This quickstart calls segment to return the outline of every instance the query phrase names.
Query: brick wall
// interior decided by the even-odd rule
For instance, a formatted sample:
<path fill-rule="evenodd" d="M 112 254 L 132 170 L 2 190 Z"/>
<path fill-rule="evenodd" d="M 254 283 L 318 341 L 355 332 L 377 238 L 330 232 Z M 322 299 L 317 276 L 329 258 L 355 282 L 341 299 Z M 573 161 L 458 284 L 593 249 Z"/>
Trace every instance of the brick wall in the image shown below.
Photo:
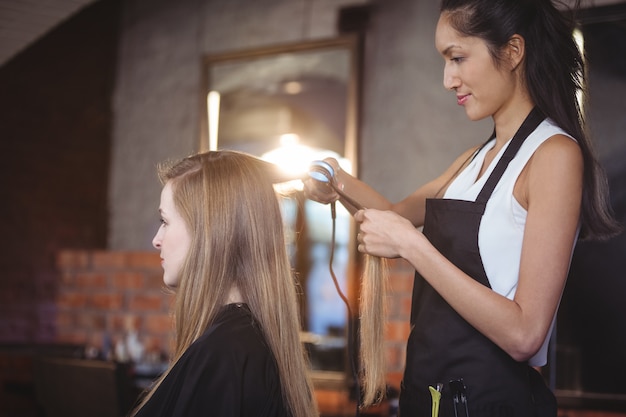
<path fill-rule="evenodd" d="M 136 331 L 147 352 L 170 352 L 173 326 L 170 313 L 173 296 L 164 288 L 159 257 L 157 252 L 125 252 L 66 250 L 59 252 L 57 259 L 60 281 L 56 297 L 56 315 L 55 320 L 56 342 L 82 344 L 95 349 L 101 355 L 109 342 L 113 347 L 130 331 Z"/>
<path fill-rule="evenodd" d="M 55 300 L 55 314 L 53 320 L 56 331 L 56 342 L 63 344 L 85 344 L 101 355 L 107 337 L 114 344 L 124 338 L 129 328 L 135 329 L 148 352 L 157 352 L 165 356 L 169 353 L 172 340 L 171 306 L 173 295 L 164 290 L 159 255 L 155 252 L 143 252 L 64 250 L 57 255 L 59 284 Z M 386 335 L 386 348 L 388 364 L 388 383 L 398 390 L 401 380 L 409 328 L 409 323 L 413 270 L 407 262 L 402 260 L 391 260 L 390 265 L 390 290 L 388 296 L 388 311 Z M 354 405 L 348 398 L 350 394 L 345 390 L 330 390 L 318 389 L 315 394 L 321 412 L 329 414 L 337 413 L 342 415 L 353 411 Z M 372 416 L 383 412 L 381 407 L 374 407 L 368 411 Z"/>
<path fill-rule="evenodd" d="M 55 313 L 51 319 L 55 325 L 57 344 L 86 344 L 100 349 L 106 334 L 114 341 L 122 339 L 130 327 L 136 329 L 147 350 L 153 352 L 168 353 L 173 334 L 170 312 L 173 295 L 164 290 L 162 282 L 162 271 L 157 252 L 138 252 L 71 250 L 61 250 L 56 259 L 60 283 L 55 298 Z M 387 319 L 386 344 L 388 364 L 388 383 L 395 388 L 399 388 L 404 363 L 409 327 L 411 297 L 414 270 L 405 260 L 391 260 L 389 264 L 390 270 L 390 282 Z M 340 390 L 316 390 L 316 398 L 321 411 L 328 414 L 350 415 L 355 405 L 348 399 L 348 392 Z M 31 363 L 29 356 L 11 355 L 11 361 L 0 362 L 3 371 L 20 370 L 14 380 L 27 386 Z M 623 417 L 624 414 L 604 412 L 591 413 L 587 411 L 562 409 L 558 412 L 560 417 L 588 416 L 607 417 Z M 385 415 L 386 404 L 366 410 L 369 415 Z M 35 414 L 22 413 L 23 417 Z"/>
<path fill-rule="evenodd" d="M 413 284 L 414 270 L 408 262 L 402 259 L 394 259 L 389 262 L 390 271 L 389 280 L 389 291 L 388 298 L 386 342 L 387 355 L 388 383 L 397 388 L 399 388 L 405 361 L 406 345 L 410 329 L 409 319 L 410 320 L 411 299 Z"/>
<path fill-rule="evenodd" d="M 123 338 L 129 328 L 135 329 L 148 351 L 169 352 L 173 325 L 171 321 L 170 311 L 173 298 L 163 287 L 161 266 L 157 252 L 124 252 L 72 250 L 62 250 L 56 258 L 60 281 L 56 297 L 56 311 L 54 320 L 56 332 L 56 342 L 82 344 L 94 347 L 100 351 L 108 336 L 113 343 Z M 386 338 L 389 383 L 398 388 L 402 373 L 409 329 L 409 318 L 413 277 L 413 270 L 407 262 L 402 260 L 392 260 L 390 264 L 390 284 Z"/>

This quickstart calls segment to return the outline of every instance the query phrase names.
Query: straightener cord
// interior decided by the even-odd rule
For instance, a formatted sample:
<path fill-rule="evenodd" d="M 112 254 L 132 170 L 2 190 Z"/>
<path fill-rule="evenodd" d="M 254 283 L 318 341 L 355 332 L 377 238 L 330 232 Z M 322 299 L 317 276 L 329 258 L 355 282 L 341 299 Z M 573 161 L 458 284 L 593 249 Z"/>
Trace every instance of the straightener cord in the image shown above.
<path fill-rule="evenodd" d="M 349 302 L 341 289 L 334 271 L 333 264 L 334 260 L 336 227 L 336 211 L 335 202 L 330 203 L 331 209 L 332 224 L 331 241 L 329 264 L 329 270 L 337 292 L 340 297 L 346 306 L 348 313 L 348 335 L 347 339 L 348 343 L 348 353 L 350 360 L 350 365 L 352 369 L 352 375 L 354 380 L 356 405 L 355 416 L 359 417 L 360 411 L 360 386 L 354 353 L 354 340 L 353 317 Z"/>

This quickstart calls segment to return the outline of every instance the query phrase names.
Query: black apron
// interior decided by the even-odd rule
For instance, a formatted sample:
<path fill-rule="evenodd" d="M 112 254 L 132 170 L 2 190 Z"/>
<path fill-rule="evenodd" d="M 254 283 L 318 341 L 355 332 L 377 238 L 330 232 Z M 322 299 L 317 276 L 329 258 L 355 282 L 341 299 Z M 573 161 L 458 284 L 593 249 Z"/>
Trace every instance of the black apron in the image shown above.
<path fill-rule="evenodd" d="M 452 309 L 448 303 L 416 272 L 413 293 L 411 316 L 411 332 L 408 340 L 406 367 L 400 395 L 400 417 L 431 417 L 431 394 L 428 387 L 442 383 L 439 417 L 466 416 L 466 407 L 471 417 L 535 416 L 535 407 L 531 385 L 536 385 L 538 374 L 524 362 L 518 362 L 474 328 Z M 484 270 L 478 247 L 478 235 L 480 224 L 487 202 L 500 178 L 526 138 L 546 118 L 536 107 L 528 116 L 515 135 L 483 187 L 475 202 L 449 199 L 427 199 L 423 233 L 442 254 L 465 273 L 485 286 L 492 288 Z M 529 382 L 532 376 L 535 384 Z M 547 389 L 539 377 L 539 382 Z M 548 392 L 548 397 L 555 398 Z"/>

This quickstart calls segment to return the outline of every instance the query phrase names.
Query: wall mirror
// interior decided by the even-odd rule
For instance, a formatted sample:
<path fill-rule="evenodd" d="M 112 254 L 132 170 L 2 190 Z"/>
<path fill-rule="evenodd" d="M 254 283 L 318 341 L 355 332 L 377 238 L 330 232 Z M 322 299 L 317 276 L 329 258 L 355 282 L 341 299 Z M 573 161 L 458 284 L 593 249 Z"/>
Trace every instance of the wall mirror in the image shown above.
<path fill-rule="evenodd" d="M 358 39 L 354 37 L 342 37 L 334 39 L 209 56 L 204 59 L 203 115 L 200 150 L 230 149 L 247 152 L 271 161 L 295 176 L 305 176 L 311 160 L 332 156 L 339 160 L 343 169 L 356 174 L 356 141 L 359 74 L 357 66 Z M 304 199 L 300 180 L 281 185 L 281 202 L 286 225 L 289 253 L 301 287 L 302 338 L 310 354 L 315 383 L 345 382 L 350 366 L 348 351 L 349 312 L 336 287 L 333 273 L 343 294 L 351 302 L 357 298 L 353 293 L 359 285 L 353 285 L 355 277 L 354 225 L 350 215 L 343 207 L 337 206 L 334 239 L 330 207 Z"/>

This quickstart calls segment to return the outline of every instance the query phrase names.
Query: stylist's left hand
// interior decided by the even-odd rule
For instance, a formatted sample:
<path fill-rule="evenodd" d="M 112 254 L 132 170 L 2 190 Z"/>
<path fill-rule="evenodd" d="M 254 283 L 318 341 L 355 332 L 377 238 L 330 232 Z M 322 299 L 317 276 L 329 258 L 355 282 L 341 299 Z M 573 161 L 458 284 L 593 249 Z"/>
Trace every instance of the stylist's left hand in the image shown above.
<path fill-rule="evenodd" d="M 386 258 L 394 258 L 401 257 L 402 247 L 409 239 L 410 235 L 416 233 L 416 229 L 409 220 L 392 211 L 384 211 L 373 209 L 364 209 L 355 213 L 354 218 L 359 224 L 359 231 L 357 235 L 358 247 L 359 252 Z"/>

